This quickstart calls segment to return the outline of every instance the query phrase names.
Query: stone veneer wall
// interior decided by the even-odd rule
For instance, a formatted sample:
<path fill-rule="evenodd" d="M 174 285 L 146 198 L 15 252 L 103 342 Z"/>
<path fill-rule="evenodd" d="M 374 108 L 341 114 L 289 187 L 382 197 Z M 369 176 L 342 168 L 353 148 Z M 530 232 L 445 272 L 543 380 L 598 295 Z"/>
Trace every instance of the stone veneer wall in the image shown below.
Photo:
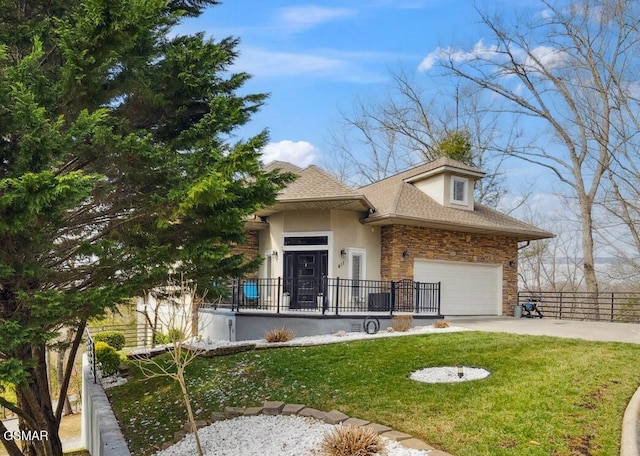
<path fill-rule="evenodd" d="M 381 274 L 382 280 L 390 280 L 413 279 L 413 272 L 414 260 L 418 258 L 423 259 L 479 263 L 502 264 L 503 268 L 503 295 L 502 310 L 504 315 L 513 315 L 513 307 L 517 298 L 517 240 L 506 236 L 448 231 L 429 228 L 400 225 L 382 226 L 381 235 L 382 252 L 381 261 Z M 403 251 L 408 251 L 410 255 L 407 259 L 402 256 Z M 512 267 L 510 261 L 514 262 Z"/>
<path fill-rule="evenodd" d="M 255 230 L 251 230 L 245 232 L 246 239 L 244 243 L 235 245 L 233 246 L 232 251 L 233 254 L 245 254 L 245 260 L 249 261 L 253 260 L 258 257 L 259 253 L 259 232 Z M 248 278 L 255 278 L 259 275 L 257 269 L 256 271 L 248 274 Z"/>

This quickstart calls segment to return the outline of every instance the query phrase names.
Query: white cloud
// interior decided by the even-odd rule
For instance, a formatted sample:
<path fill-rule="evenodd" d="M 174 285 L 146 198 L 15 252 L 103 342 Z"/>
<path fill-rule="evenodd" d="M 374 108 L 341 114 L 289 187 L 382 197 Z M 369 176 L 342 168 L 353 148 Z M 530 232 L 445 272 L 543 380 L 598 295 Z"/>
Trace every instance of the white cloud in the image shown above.
<path fill-rule="evenodd" d="M 454 50 L 451 48 L 443 48 L 439 47 L 430 53 L 423 59 L 418 68 L 419 71 L 424 72 L 429 71 L 439 60 L 447 59 L 457 63 L 466 62 L 476 59 L 490 59 L 497 56 L 498 49 L 496 45 L 487 46 L 480 40 L 475 45 L 471 51 Z"/>
<path fill-rule="evenodd" d="M 256 48 L 245 48 L 237 62 L 238 67 L 247 72 L 255 76 L 272 76 L 321 75 L 329 73 L 333 74 L 344 70 L 345 63 L 339 59 L 310 54 L 279 52 L 272 51 Z"/>
<path fill-rule="evenodd" d="M 569 56 L 568 56 L 567 52 L 559 49 L 547 46 L 539 46 L 531 50 L 531 55 L 525 57 L 524 64 L 530 71 L 533 70 L 537 71 L 541 68 L 552 69 L 564 65 L 567 61 Z"/>
<path fill-rule="evenodd" d="M 320 153 L 318 149 L 310 143 L 306 141 L 298 141 L 284 140 L 274 143 L 270 143 L 265 146 L 262 152 L 262 160 L 266 164 L 275 160 L 288 162 L 304 168 L 313 163 Z"/>
<path fill-rule="evenodd" d="M 355 10 L 341 7 L 335 8 L 324 7 L 312 5 L 283 8 L 280 12 L 279 19 L 283 24 L 283 28 L 293 32 L 297 32 L 309 29 L 321 24 L 349 17 L 355 15 Z"/>
<path fill-rule="evenodd" d="M 450 48 L 443 48 L 439 47 L 430 53 L 423 59 L 418 68 L 419 71 L 423 72 L 430 71 L 440 60 L 449 60 L 455 63 L 463 63 L 475 60 L 492 61 L 498 64 L 503 63 L 505 58 L 504 54 L 500 53 L 497 45 L 485 46 L 481 39 L 474 45 L 473 49 L 469 51 L 457 50 Z M 530 50 L 529 54 L 522 48 L 512 48 L 510 51 L 516 60 L 520 62 L 528 71 L 539 71 L 543 68 L 547 69 L 551 69 L 559 67 L 565 64 L 569 58 L 567 52 L 559 49 L 548 46 L 539 46 Z"/>
<path fill-rule="evenodd" d="M 372 62 L 391 61 L 396 58 L 396 54 L 387 54 L 376 52 L 356 52 L 325 50 L 318 50 L 313 53 L 302 53 L 280 52 L 254 47 L 249 47 L 244 49 L 242 53 L 236 62 L 236 69 L 250 74 L 257 77 L 294 77 L 303 76 L 361 83 L 376 83 L 387 80 L 387 75 L 382 73 L 376 68 L 372 68 Z"/>

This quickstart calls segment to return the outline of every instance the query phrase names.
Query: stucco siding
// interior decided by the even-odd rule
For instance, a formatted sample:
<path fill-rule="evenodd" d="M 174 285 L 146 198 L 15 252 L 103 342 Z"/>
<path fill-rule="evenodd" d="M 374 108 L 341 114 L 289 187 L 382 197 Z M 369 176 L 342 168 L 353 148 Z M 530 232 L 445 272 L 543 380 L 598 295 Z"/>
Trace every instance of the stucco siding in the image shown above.
<path fill-rule="evenodd" d="M 380 243 L 380 227 L 375 227 L 365 226 L 360 223 L 361 214 L 356 212 L 333 210 L 331 213 L 331 228 L 334 234 L 334 249 L 332 259 L 333 257 L 335 277 L 349 279 L 349 273 L 348 254 L 343 258 L 340 253 L 343 248 L 347 252 L 351 249 L 361 249 L 366 251 L 366 279 L 371 280 L 380 280 L 380 256 L 381 252 Z"/>

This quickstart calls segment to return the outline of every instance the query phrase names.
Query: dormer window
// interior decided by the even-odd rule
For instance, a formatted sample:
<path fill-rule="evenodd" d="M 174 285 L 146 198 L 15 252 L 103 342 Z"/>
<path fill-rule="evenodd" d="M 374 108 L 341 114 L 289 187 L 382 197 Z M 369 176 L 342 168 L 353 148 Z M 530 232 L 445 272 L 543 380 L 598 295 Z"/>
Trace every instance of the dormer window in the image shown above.
<path fill-rule="evenodd" d="M 451 197 L 450 202 L 453 204 L 463 205 L 468 206 L 468 179 L 454 176 L 451 176 Z"/>

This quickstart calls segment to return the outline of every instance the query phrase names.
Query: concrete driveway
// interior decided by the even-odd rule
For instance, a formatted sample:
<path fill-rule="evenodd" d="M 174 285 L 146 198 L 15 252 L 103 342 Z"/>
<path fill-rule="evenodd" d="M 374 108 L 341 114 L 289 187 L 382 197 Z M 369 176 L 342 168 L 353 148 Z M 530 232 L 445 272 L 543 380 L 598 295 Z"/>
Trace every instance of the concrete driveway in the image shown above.
<path fill-rule="evenodd" d="M 484 317 L 448 317 L 445 319 L 453 325 L 467 328 L 471 330 L 512 333 L 530 335 L 542 335 L 598 341 L 635 343 L 640 344 L 640 324 L 579 321 L 559 320 L 547 318 Z"/>

